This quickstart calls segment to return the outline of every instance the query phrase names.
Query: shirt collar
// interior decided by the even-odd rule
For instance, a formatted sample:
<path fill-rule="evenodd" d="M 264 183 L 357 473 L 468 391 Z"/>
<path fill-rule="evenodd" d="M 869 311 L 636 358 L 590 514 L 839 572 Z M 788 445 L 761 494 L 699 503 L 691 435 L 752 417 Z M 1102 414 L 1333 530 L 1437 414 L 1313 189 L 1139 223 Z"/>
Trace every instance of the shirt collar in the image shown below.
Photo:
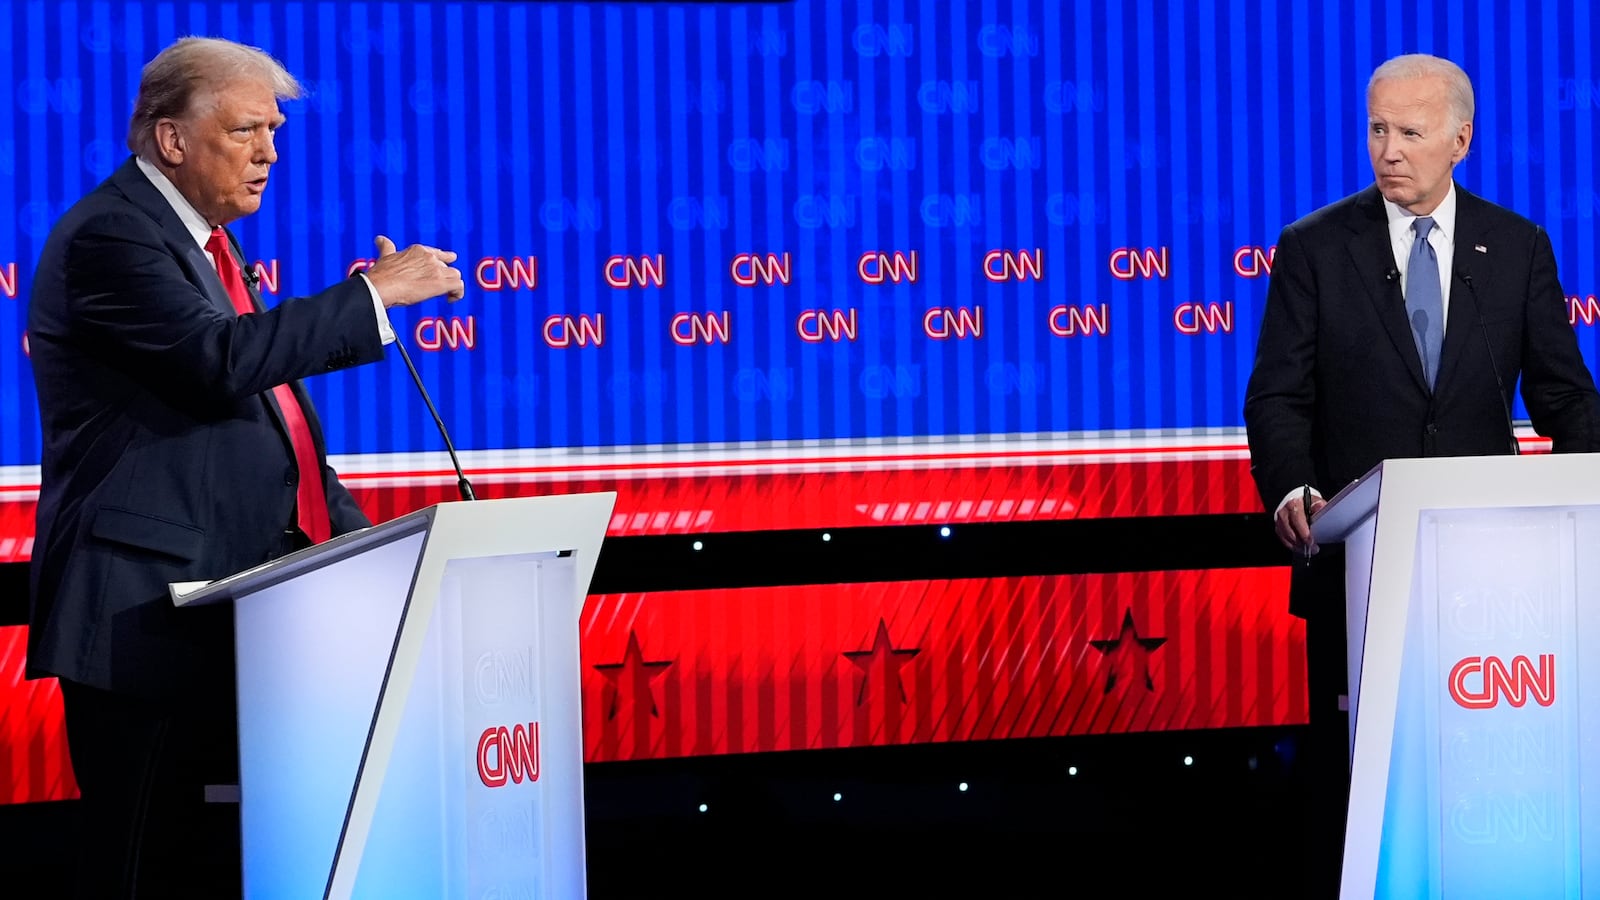
<path fill-rule="evenodd" d="M 172 182 L 155 166 L 141 157 L 136 157 L 136 163 L 141 171 L 169 203 L 198 245 L 204 250 L 210 239 L 212 228 Z"/>
<path fill-rule="evenodd" d="M 1430 215 L 1434 222 L 1434 226 L 1443 238 L 1453 246 L 1454 232 L 1456 217 L 1457 197 L 1452 179 L 1444 197 Z M 1391 233 L 1401 233 L 1410 234 L 1412 221 L 1417 217 L 1385 198 L 1383 201 Z"/>

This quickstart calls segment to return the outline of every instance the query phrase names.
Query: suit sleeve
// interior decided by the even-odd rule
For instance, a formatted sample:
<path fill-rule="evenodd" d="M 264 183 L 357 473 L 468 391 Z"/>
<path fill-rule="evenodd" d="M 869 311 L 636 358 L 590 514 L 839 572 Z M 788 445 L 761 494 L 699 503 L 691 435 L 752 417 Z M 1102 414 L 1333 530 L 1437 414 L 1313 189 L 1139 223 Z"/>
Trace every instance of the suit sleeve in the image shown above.
<path fill-rule="evenodd" d="M 74 235 L 66 251 L 65 268 L 74 329 L 104 359 L 177 406 L 191 405 L 198 400 L 224 404 L 312 374 L 383 358 L 369 293 L 358 279 L 344 282 L 311 297 L 287 299 L 268 312 L 236 317 L 219 310 L 189 278 L 160 234 L 139 216 L 109 214 L 90 221 Z"/>
<path fill-rule="evenodd" d="M 1244 414 L 1251 459 L 1251 471 L 1265 508 L 1271 510 L 1292 490 L 1308 484 L 1316 487 L 1313 448 L 1316 397 L 1315 362 L 1317 351 L 1318 296 L 1315 279 L 1299 233 L 1290 225 L 1279 237 L 1254 364 L 1247 386 Z"/>
<path fill-rule="evenodd" d="M 1578 346 L 1568 315 L 1565 295 L 1559 283 L 1554 253 L 1545 230 L 1535 227 L 1531 241 L 1527 294 L 1524 304 L 1522 395 L 1534 426 L 1540 434 L 1552 438 L 1554 452 L 1600 452 L 1600 397 Z"/>
<path fill-rule="evenodd" d="M 340 481 L 337 472 L 323 460 L 324 483 L 332 534 L 336 536 L 368 527 L 373 524 Z"/>

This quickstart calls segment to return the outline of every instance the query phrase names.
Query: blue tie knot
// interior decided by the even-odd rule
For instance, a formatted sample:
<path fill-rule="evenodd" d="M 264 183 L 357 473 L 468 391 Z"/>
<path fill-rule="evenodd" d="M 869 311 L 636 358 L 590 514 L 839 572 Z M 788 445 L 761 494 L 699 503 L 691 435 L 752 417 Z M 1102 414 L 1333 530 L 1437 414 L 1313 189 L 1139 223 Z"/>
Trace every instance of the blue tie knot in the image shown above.
<path fill-rule="evenodd" d="M 1418 241 L 1426 241 L 1430 232 L 1434 226 L 1434 220 L 1428 216 L 1414 218 L 1413 227 Z"/>

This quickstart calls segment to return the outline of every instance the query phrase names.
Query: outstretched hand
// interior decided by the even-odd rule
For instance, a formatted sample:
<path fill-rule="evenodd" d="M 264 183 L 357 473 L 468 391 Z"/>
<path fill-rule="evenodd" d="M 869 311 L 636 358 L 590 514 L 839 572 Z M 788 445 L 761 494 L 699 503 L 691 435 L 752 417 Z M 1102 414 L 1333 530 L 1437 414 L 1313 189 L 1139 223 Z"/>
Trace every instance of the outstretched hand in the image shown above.
<path fill-rule="evenodd" d="M 372 283 L 385 307 L 409 306 L 442 294 L 454 302 L 464 296 L 464 282 L 461 272 L 451 264 L 458 258 L 456 253 L 416 243 L 400 251 L 388 236 L 380 235 L 374 240 L 380 257 L 365 273 Z"/>

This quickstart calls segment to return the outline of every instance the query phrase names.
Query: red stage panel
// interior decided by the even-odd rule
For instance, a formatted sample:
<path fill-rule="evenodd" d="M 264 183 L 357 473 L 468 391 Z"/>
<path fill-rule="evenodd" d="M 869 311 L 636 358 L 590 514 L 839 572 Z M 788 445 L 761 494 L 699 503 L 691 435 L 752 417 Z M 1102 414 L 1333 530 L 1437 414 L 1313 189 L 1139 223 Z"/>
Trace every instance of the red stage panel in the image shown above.
<path fill-rule="evenodd" d="M 37 488 L 32 488 L 25 499 L 0 493 L 0 564 L 15 562 L 25 562 L 31 558 L 31 551 L 35 529 L 35 519 Z"/>
<path fill-rule="evenodd" d="M 588 761 L 912 743 L 1305 723 L 1307 719 L 1303 622 L 1286 614 L 1288 569 L 1270 568 L 783 587 L 591 596 L 582 620 L 585 749 Z"/>
<path fill-rule="evenodd" d="M 928 742 L 1304 723 L 1306 719 L 1303 623 L 1286 614 L 1287 568 L 1270 568 L 783 587 L 590 596 L 582 616 L 583 705 L 586 760 L 600 761 Z M 0 628 L 0 800 L 15 802 L 75 797 L 55 681 L 22 681 L 25 628 Z"/>
<path fill-rule="evenodd" d="M 79 792 L 68 758 L 59 685 L 55 680 L 26 681 L 23 677 L 27 628 L 22 626 L 0 627 L 0 804 L 76 798 Z"/>

